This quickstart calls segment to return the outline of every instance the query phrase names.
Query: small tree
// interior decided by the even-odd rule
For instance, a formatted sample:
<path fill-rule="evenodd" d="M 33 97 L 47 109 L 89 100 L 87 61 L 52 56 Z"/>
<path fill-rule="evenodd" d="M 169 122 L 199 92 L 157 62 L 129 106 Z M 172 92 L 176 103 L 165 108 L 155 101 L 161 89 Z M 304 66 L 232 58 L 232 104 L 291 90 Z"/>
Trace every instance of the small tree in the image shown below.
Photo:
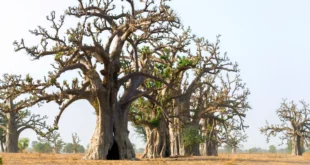
<path fill-rule="evenodd" d="M 64 147 L 63 148 L 63 152 L 66 153 L 73 153 L 74 152 L 73 148 L 73 144 L 71 143 L 66 143 Z M 85 151 L 85 150 L 84 146 L 83 146 L 79 144 L 78 145 L 76 154 L 77 153 L 84 153 Z"/>
<path fill-rule="evenodd" d="M 48 153 L 52 152 L 53 149 L 52 148 L 49 143 L 42 143 L 37 141 L 33 141 L 32 143 L 32 147 L 34 152 L 43 153 Z"/>
<path fill-rule="evenodd" d="M 78 153 L 78 149 L 80 140 L 77 134 L 78 133 L 73 133 L 72 136 L 72 140 L 73 144 L 72 142 L 73 147 L 72 145 L 73 149 L 73 153 Z"/>
<path fill-rule="evenodd" d="M 235 130 L 228 132 L 227 137 L 227 139 L 225 141 L 226 144 L 231 147 L 231 151 L 233 154 L 237 152 L 237 148 L 238 148 L 242 147 L 241 142 L 246 142 L 246 141 L 248 137 L 247 135 L 243 134 L 242 133 L 240 130 Z"/>
<path fill-rule="evenodd" d="M 274 145 L 270 145 L 269 148 L 269 152 L 272 153 L 276 153 L 277 151 L 276 146 Z"/>
<path fill-rule="evenodd" d="M 21 138 L 18 142 L 18 147 L 20 152 L 23 152 L 29 145 L 29 138 Z"/>
<path fill-rule="evenodd" d="M 60 135 L 57 131 L 53 131 L 52 133 L 47 134 L 41 138 L 42 137 L 38 137 L 38 138 L 40 141 L 41 142 L 49 144 L 53 150 L 54 153 L 60 153 L 60 152 L 62 148 L 65 144 L 63 140 L 61 139 Z"/>
<path fill-rule="evenodd" d="M 292 144 L 292 155 L 302 155 L 304 142 L 308 143 L 308 142 L 310 135 L 310 117 L 307 116 L 310 112 L 309 105 L 305 102 L 304 101 L 300 101 L 302 108 L 298 109 L 296 104 L 292 101 L 293 102 L 287 103 L 285 99 L 277 111 L 277 113 L 282 123 L 281 125 L 270 125 L 269 126 L 268 121 L 266 126 L 260 129 L 262 134 L 263 132 L 267 137 L 267 143 L 269 140 L 270 136 L 275 136 L 279 133 L 281 133 L 284 135 L 281 138 L 283 144 L 284 139 L 285 140 L 291 140 Z"/>

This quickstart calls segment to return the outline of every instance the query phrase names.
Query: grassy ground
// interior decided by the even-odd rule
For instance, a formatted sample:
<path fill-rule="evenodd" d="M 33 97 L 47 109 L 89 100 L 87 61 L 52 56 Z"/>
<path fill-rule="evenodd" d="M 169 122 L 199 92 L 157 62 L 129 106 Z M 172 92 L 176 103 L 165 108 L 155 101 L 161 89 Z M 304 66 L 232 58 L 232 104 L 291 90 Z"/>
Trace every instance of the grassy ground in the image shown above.
<path fill-rule="evenodd" d="M 196 157 L 176 158 L 154 159 L 150 160 L 146 159 L 142 159 L 137 161 L 96 161 L 82 160 L 82 155 L 76 154 L 44 154 L 26 153 L 21 154 L 0 154 L 1 157 L 3 157 L 3 164 L 6 165 L 100 165 L 107 165 L 111 164 L 116 165 L 145 165 L 143 164 L 152 165 L 164 164 L 171 165 L 203 165 L 207 164 L 220 165 L 248 165 L 252 164 L 265 165 L 280 165 L 285 164 L 289 165 L 293 164 L 310 165 L 310 154 L 305 154 L 302 156 L 293 156 L 286 154 L 227 154 L 222 154 L 217 157 Z"/>

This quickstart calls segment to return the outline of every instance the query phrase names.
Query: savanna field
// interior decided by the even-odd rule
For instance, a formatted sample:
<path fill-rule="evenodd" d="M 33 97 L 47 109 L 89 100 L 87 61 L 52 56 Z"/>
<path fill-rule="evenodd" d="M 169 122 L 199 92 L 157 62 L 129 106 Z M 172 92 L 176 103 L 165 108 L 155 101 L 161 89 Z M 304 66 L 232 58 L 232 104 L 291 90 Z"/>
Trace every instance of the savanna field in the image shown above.
<path fill-rule="evenodd" d="M 127 161 L 119 160 L 115 161 L 95 160 L 82 160 L 82 154 L 48 154 L 26 153 L 12 154 L 4 153 L 0 154 L 3 159 L 3 164 L 6 165 L 102 165 L 100 164 L 107 165 L 156 165 L 160 164 L 179 165 L 203 165 L 207 164 L 218 165 L 292 165 L 310 165 L 310 155 L 308 152 L 302 156 L 292 156 L 288 154 L 221 154 L 217 157 L 210 157 L 198 156 L 178 158 L 150 159 L 141 159 L 134 161 Z M 137 158 L 142 157 L 138 153 Z"/>

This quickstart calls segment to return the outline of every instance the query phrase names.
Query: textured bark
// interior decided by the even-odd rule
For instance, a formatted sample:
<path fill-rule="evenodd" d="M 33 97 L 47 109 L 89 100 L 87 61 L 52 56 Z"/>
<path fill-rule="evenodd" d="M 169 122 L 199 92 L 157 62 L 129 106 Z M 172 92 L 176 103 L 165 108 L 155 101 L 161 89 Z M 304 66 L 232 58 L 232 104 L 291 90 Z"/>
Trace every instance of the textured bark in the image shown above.
<path fill-rule="evenodd" d="M 16 153 L 20 150 L 18 148 L 18 144 L 19 132 L 17 131 L 16 114 L 15 112 L 8 112 L 7 114 L 6 112 L 7 123 L 6 128 L 7 126 L 6 135 L 6 152 L 11 153 Z M 13 109 L 13 100 L 10 98 L 6 100 L 8 108 L 11 109 Z"/>
<path fill-rule="evenodd" d="M 7 116 L 8 123 L 7 123 L 6 140 L 6 152 L 11 153 L 17 153 L 19 151 L 18 146 L 18 142 L 19 134 L 17 130 L 17 125 L 15 121 L 16 115 L 14 112 L 10 112 L 6 114 Z"/>
<path fill-rule="evenodd" d="M 182 155 L 182 150 L 180 142 L 180 132 L 179 119 L 172 119 L 172 122 L 169 122 L 169 134 L 170 148 L 171 156 L 177 156 Z"/>
<path fill-rule="evenodd" d="M 113 115 L 112 111 L 108 105 L 110 104 L 105 105 L 99 101 L 99 107 L 94 107 L 97 108 L 96 125 L 95 131 L 91 139 L 91 141 L 87 152 L 84 158 L 87 159 L 95 160 L 102 159 L 107 159 L 110 150 L 111 150 L 114 143 L 113 132 Z M 112 153 L 115 154 L 116 159 L 118 155 L 118 153 Z"/>
<path fill-rule="evenodd" d="M 91 140 L 89 148 L 84 158 L 87 159 L 97 160 L 104 159 L 114 160 L 123 159 L 135 159 L 135 153 L 132 145 L 128 137 L 129 133 L 128 128 L 128 115 L 131 102 L 121 103 L 126 98 L 131 98 L 131 95 L 135 92 L 129 92 L 125 91 L 123 97 L 118 101 L 117 97 L 118 89 L 116 81 L 117 77 L 115 76 L 111 76 L 107 78 L 105 88 L 111 89 L 106 92 L 101 92 L 97 95 L 96 99 L 90 101 L 95 109 L 97 117 L 95 132 Z M 135 89 L 140 84 L 133 84 L 135 85 L 130 85 L 130 89 Z M 111 82 L 114 78 L 115 83 Z"/>
<path fill-rule="evenodd" d="M 292 155 L 296 155 L 301 156 L 303 152 L 303 151 L 302 147 L 303 149 L 302 142 L 302 138 L 301 136 L 297 136 L 293 138 L 292 143 Z"/>
<path fill-rule="evenodd" d="M 158 128 L 155 127 L 145 126 L 145 129 L 147 137 L 147 141 L 146 145 L 142 158 L 155 158 L 162 157 L 160 158 L 168 157 L 170 156 L 169 137 L 167 130 L 168 130 L 167 125 L 167 123 L 163 120 L 161 120 Z"/>
<path fill-rule="evenodd" d="M 114 141 L 117 146 L 118 146 L 119 158 L 120 159 L 134 159 L 135 157 L 135 152 L 133 148 L 132 144 L 129 139 L 128 121 L 129 105 L 122 105 L 121 107 L 117 108 L 114 119 Z"/>

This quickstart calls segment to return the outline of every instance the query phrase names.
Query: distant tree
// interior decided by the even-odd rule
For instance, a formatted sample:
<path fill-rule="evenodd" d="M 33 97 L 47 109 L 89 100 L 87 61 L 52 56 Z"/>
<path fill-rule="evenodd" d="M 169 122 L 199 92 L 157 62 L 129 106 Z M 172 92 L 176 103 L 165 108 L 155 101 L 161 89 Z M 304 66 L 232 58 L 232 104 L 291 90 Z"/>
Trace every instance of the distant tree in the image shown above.
<path fill-rule="evenodd" d="M 243 134 L 242 133 L 240 130 L 231 130 L 233 131 L 229 131 L 226 137 L 227 137 L 225 141 L 224 142 L 232 148 L 231 152 L 234 153 L 236 153 L 237 152 L 237 148 L 241 148 L 242 147 L 241 142 L 246 142 L 246 141 L 248 137 L 247 135 Z"/>
<path fill-rule="evenodd" d="M 297 108 L 297 104 L 293 102 L 288 103 L 285 99 L 277 111 L 277 114 L 280 119 L 282 123 L 281 125 L 270 125 L 269 126 L 268 121 L 266 126 L 260 129 L 262 134 L 263 132 L 267 137 L 267 143 L 269 140 L 270 136 L 275 136 L 279 133 L 285 134 L 281 137 L 282 142 L 282 144 L 284 140 L 291 140 L 292 144 L 292 155 L 302 155 L 303 152 L 304 142 L 308 142 L 308 141 L 310 137 L 310 117 L 308 116 L 310 113 L 309 104 L 303 101 L 300 101 L 302 108 L 300 109 Z"/>
<path fill-rule="evenodd" d="M 259 148 L 254 147 L 250 149 L 249 148 L 249 153 L 257 153 L 262 150 Z"/>
<path fill-rule="evenodd" d="M 43 153 L 49 153 L 53 151 L 53 150 L 49 143 L 42 143 L 37 141 L 33 141 L 32 143 L 32 147 L 34 152 Z"/>
<path fill-rule="evenodd" d="M 269 152 L 272 153 L 276 153 L 277 151 L 276 146 L 274 145 L 270 145 L 269 148 Z"/>
<path fill-rule="evenodd" d="M 63 152 L 66 153 L 73 153 L 73 144 L 71 143 L 66 143 L 64 147 L 63 148 Z"/>
<path fill-rule="evenodd" d="M 39 141 L 45 143 L 49 144 L 51 147 L 54 153 L 60 153 L 60 152 L 62 148 L 65 144 L 63 140 L 61 139 L 60 135 L 57 131 L 53 131 L 53 132 L 46 135 L 42 137 L 38 137 Z"/>
<path fill-rule="evenodd" d="M 63 152 L 66 153 L 73 153 L 74 152 L 73 145 L 72 143 L 66 143 L 64 147 L 63 148 Z M 85 151 L 85 150 L 84 146 L 83 146 L 79 144 L 78 145 L 76 154 L 77 153 L 84 153 Z"/>
<path fill-rule="evenodd" d="M 29 145 L 29 138 L 21 138 L 18 142 L 18 147 L 20 152 L 23 152 Z"/>
<path fill-rule="evenodd" d="M 224 146 L 224 150 L 226 153 L 230 153 L 232 151 L 232 147 L 229 145 L 225 144 Z"/>
<path fill-rule="evenodd" d="M 73 149 L 73 153 L 78 153 L 78 148 L 80 145 L 79 144 L 80 140 L 77 134 L 78 133 L 73 133 L 72 136 L 72 141 Z"/>

